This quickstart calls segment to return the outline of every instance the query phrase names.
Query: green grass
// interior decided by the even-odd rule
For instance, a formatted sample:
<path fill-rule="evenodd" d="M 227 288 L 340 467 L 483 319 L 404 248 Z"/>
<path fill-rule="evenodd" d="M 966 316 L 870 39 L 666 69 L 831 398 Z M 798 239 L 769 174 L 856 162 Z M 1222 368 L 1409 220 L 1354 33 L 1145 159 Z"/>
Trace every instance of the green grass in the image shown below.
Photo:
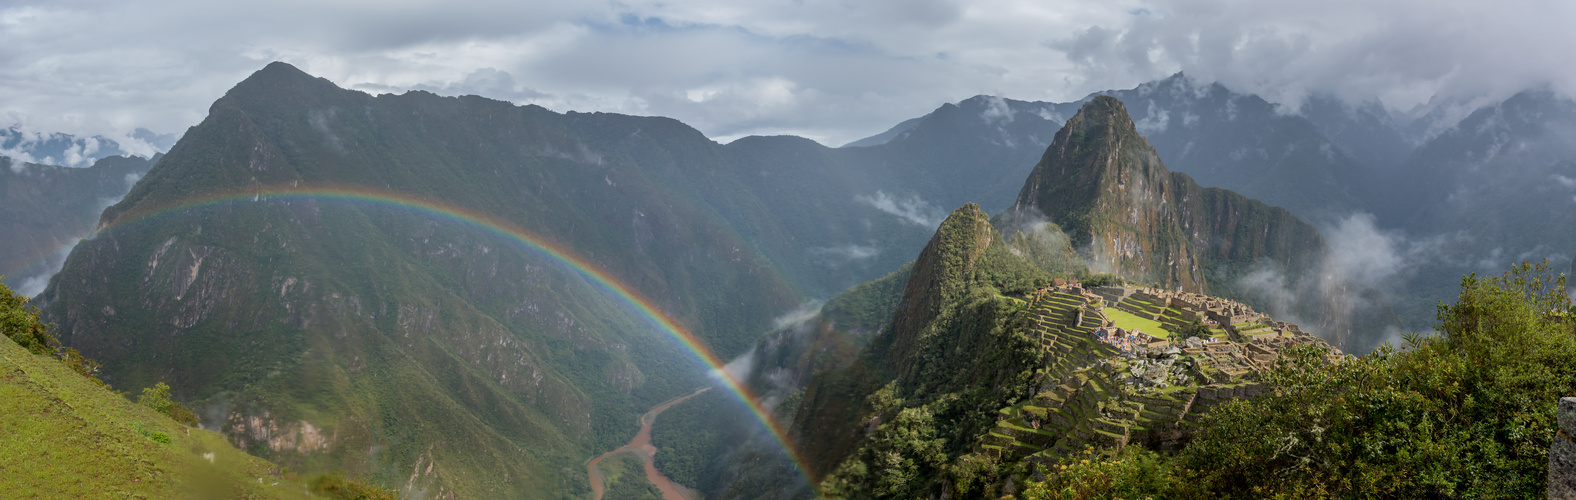
<path fill-rule="evenodd" d="M 235 449 L 219 433 L 189 428 L 89 381 L 52 358 L 28 353 L 10 340 L 0 339 L 0 486 L 6 497 L 106 498 L 307 498 L 303 484 L 280 478 L 274 465 Z"/>
<path fill-rule="evenodd" d="M 1108 308 L 1103 311 L 1108 318 L 1118 327 L 1129 330 L 1138 329 L 1144 333 L 1158 337 L 1168 338 L 1170 334 L 1169 330 L 1164 329 L 1160 322 L 1140 317 L 1128 312 L 1113 308 Z"/>

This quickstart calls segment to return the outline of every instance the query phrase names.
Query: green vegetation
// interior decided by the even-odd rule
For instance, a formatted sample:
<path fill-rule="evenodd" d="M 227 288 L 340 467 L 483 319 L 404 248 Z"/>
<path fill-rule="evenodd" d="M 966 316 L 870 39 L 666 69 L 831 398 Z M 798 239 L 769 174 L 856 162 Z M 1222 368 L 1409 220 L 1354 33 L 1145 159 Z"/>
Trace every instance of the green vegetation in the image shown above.
<path fill-rule="evenodd" d="M 1081 283 L 1085 286 L 1092 288 L 1097 287 L 1123 286 L 1127 284 L 1127 280 L 1113 273 L 1096 273 L 1085 276 L 1081 279 Z"/>
<path fill-rule="evenodd" d="M 155 498 L 305 498 L 304 488 L 274 465 L 237 450 L 219 433 L 188 427 L 144 405 L 135 404 L 61 362 L 52 352 L 36 353 L 10 340 L 0 340 L 0 486 L 8 497 Z M 0 314 L 7 318 L 7 337 L 12 338 L 10 326 L 36 323 L 37 317 L 5 289 Z"/>
<path fill-rule="evenodd" d="M 721 465 L 717 458 L 727 451 L 727 446 L 738 443 L 747 437 L 738 426 L 732 425 L 740 416 L 740 411 L 723 390 L 712 390 L 693 397 L 660 413 L 652 427 L 652 443 L 658 450 L 655 456 L 655 467 L 671 480 L 698 491 L 709 492 L 718 486 L 715 482 L 720 476 L 720 471 L 714 469 Z"/>
<path fill-rule="evenodd" d="M 160 382 L 153 387 L 143 389 L 142 395 L 138 399 L 138 403 L 154 410 L 176 421 L 189 426 L 197 426 L 199 422 L 197 417 L 194 413 L 179 402 L 171 400 L 170 390 L 167 384 Z"/>
<path fill-rule="evenodd" d="M 1215 330 L 1210 328 L 1199 319 L 1195 318 L 1188 323 L 1177 329 L 1173 333 L 1173 338 L 1181 340 L 1194 337 L 1203 338 L 1209 338 L 1225 330 Z"/>
<path fill-rule="evenodd" d="M 810 494 L 800 472 L 743 407 L 718 391 L 709 391 L 660 413 L 652 431 L 652 441 L 658 448 L 655 464 L 659 471 L 676 482 L 697 490 L 707 498 L 760 497 L 764 491 L 782 492 L 779 498 L 793 498 Z M 803 325 L 791 325 L 764 335 L 755 349 L 755 366 L 780 367 L 789 370 L 787 377 L 808 379 L 812 373 L 849 366 L 862 346 L 891 321 L 914 264 L 910 263 L 884 277 L 854 287 L 827 301 L 818 315 Z M 793 422 L 805 391 L 796 390 L 782 396 L 775 416 L 779 422 Z M 783 372 L 757 369 L 748 381 L 759 395 L 781 389 L 781 379 L 769 380 L 767 375 L 782 378 Z"/>
<path fill-rule="evenodd" d="M 168 386 L 168 400 L 179 400 L 253 454 L 307 474 L 341 470 L 376 484 L 475 498 L 565 498 L 589 491 L 583 460 L 629 441 L 641 411 L 705 383 L 705 368 L 674 339 L 609 290 L 519 242 L 443 216 L 393 203 L 270 195 L 266 191 L 334 187 L 384 191 L 457 205 L 459 210 L 521 227 L 625 283 L 726 359 L 750 349 L 776 317 L 802 300 L 763 250 L 832 245 L 831 237 L 795 241 L 774 218 L 782 207 L 761 201 L 728 174 L 735 158 L 699 133 L 670 119 L 566 114 L 477 98 L 447 98 L 420 92 L 376 97 L 339 88 L 277 63 L 232 88 L 124 200 L 104 212 L 110 228 L 77 246 L 43 300 L 63 342 L 104 363 L 104 379 L 126 388 Z M 896 268 L 824 271 L 811 284 L 852 282 Z M 259 190 L 264 194 L 142 217 L 200 198 Z M 716 178 L 719 186 L 695 187 L 696 177 Z M 851 194 L 839 194 L 842 206 L 855 205 Z"/>
<path fill-rule="evenodd" d="M 326 497 L 333 500 L 397 500 L 401 498 L 397 491 L 371 485 L 361 480 L 346 478 L 342 473 L 320 475 L 309 482 L 312 492 Z"/>
<path fill-rule="evenodd" d="M 1087 449 L 1051 468 L 1046 481 L 1028 483 L 1020 496 L 1025 500 L 1080 500 L 1166 498 L 1156 494 L 1176 492 L 1181 486 L 1174 467 L 1167 458 L 1141 447 L 1133 446 L 1118 451 Z"/>
<path fill-rule="evenodd" d="M 30 353 L 56 357 L 69 368 L 100 386 L 108 387 L 96 377 L 100 370 L 99 363 L 82 355 L 75 349 L 62 346 L 50 332 L 50 326 L 41 320 L 37 309 L 29 305 L 31 298 L 15 293 L 4 284 L 0 282 L 0 332 Z"/>
<path fill-rule="evenodd" d="M 912 262 L 883 277 L 857 285 L 827 301 L 822 310 L 822 314 L 840 328 L 854 332 L 873 332 L 890 320 L 902 296 L 902 292 L 912 266 Z"/>
<path fill-rule="evenodd" d="M 660 490 L 645 477 L 643 459 L 634 452 L 622 452 L 604 459 L 599 465 L 604 475 L 606 485 L 603 500 L 659 500 L 663 498 Z"/>
<path fill-rule="evenodd" d="M 1169 334 L 1168 330 L 1164 329 L 1162 324 L 1157 321 L 1139 317 L 1129 312 L 1112 307 L 1106 307 L 1102 312 L 1117 326 L 1129 330 L 1137 329 L 1147 334 L 1163 338 Z"/>
<path fill-rule="evenodd" d="M 959 485 L 974 482 L 989 471 L 954 466 L 952 458 L 968 453 L 976 438 L 996 422 L 996 410 L 1029 394 L 1040 345 L 1011 324 L 1023 301 L 1001 295 L 1003 290 L 1030 290 L 1049 282 L 1050 276 L 1008 251 L 996 231 L 982 223 L 977 207 L 964 206 L 950 216 L 915 265 L 910 278 L 923 277 L 931 286 L 904 300 L 902 307 L 929 313 L 926 323 L 899 323 L 882 330 L 853 366 L 819 375 L 803 396 L 808 411 L 801 410 L 794 426 L 804 430 L 813 465 L 828 469 L 820 489 L 831 497 L 907 498 L 927 495 L 931 485 L 943 478 L 954 478 Z M 830 464 L 827 450 L 846 450 L 846 458 Z M 825 428 L 829 414 L 851 428 Z M 813 436 L 806 427 L 812 415 L 818 418 Z M 862 436 L 858 443 L 846 443 L 848 434 Z M 889 352 L 911 353 L 900 357 L 888 356 Z M 841 406 L 856 400 L 858 407 Z"/>
<path fill-rule="evenodd" d="M 1576 382 L 1576 313 L 1563 290 L 1564 278 L 1551 272 L 1546 264 L 1522 264 L 1497 278 L 1465 277 L 1456 303 L 1439 306 L 1437 335 L 1412 335 L 1399 351 L 1386 346 L 1360 358 L 1335 363 L 1314 349 L 1294 349 L 1281 359 L 1266 381 L 1270 390 L 1260 398 L 1223 404 L 1204 417 L 1192 442 L 1173 456 L 1138 450 L 1104 456 L 1092 462 L 1075 461 L 1052 468 L 1046 482 L 1026 487 L 1024 498 L 1328 498 L 1417 497 L 1444 498 L 1530 498 L 1544 495 L 1550 442 L 1556 432 L 1555 409 L 1558 397 L 1569 395 Z"/>
<path fill-rule="evenodd" d="M 28 305 L 30 298 L 16 293 L 0 282 L 0 331 L 15 343 L 33 354 L 44 355 L 54 355 L 56 341 L 48 332 L 48 326 L 40 321 L 36 309 Z"/>

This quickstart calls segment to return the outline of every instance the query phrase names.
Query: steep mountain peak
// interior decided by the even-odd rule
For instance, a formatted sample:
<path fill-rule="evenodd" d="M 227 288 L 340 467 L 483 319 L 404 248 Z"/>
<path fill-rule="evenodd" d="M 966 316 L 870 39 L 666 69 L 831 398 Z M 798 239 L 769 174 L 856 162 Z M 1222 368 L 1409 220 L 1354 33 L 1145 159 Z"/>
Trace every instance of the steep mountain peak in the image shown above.
<path fill-rule="evenodd" d="M 1139 134 L 1123 103 L 1114 97 L 1097 96 L 1086 103 L 1056 134 L 1052 143 L 1020 192 L 1013 210 L 1034 208 L 1053 218 L 1058 214 L 1067 214 L 1069 223 L 1056 222 L 1071 233 L 1075 242 L 1092 238 L 1089 220 L 1074 220 L 1073 214 L 1082 213 L 1102 194 L 1121 195 L 1118 189 L 1133 181 L 1128 174 L 1130 170 L 1142 171 L 1157 180 L 1168 173 L 1156 153 Z"/>
<path fill-rule="evenodd" d="M 1121 100 L 1100 95 L 1088 101 L 1058 133 L 1021 190 L 1012 211 L 1031 217 L 1042 214 L 1067 232 L 1073 246 L 1080 249 L 1095 270 L 1113 272 L 1134 280 L 1193 291 L 1206 291 L 1206 269 L 1231 262 L 1248 263 L 1266 257 L 1284 264 L 1306 261 L 1324 245 L 1316 230 L 1286 211 L 1223 189 L 1202 188 L 1185 174 L 1170 172 L 1137 128 Z"/>
<path fill-rule="evenodd" d="M 957 300 L 963 292 L 976 264 L 997 236 L 990 222 L 990 217 L 977 204 L 968 203 L 953 211 L 942 223 L 933 237 L 916 259 L 903 294 L 894 323 L 895 345 L 891 352 L 892 361 L 902 360 L 912 351 L 922 329 L 933 320 L 945 304 Z"/>
<path fill-rule="evenodd" d="M 288 63 L 275 61 L 258 70 L 237 86 L 241 86 L 249 83 L 258 84 L 266 83 L 273 84 L 305 83 L 319 81 L 328 82 L 323 78 L 313 76 Z"/>
<path fill-rule="evenodd" d="M 245 107 L 250 104 L 269 105 L 301 99 L 306 96 L 320 96 L 337 92 L 349 92 L 342 89 L 326 78 L 315 77 L 287 63 L 276 61 L 255 72 L 229 90 L 210 110 L 210 114 L 227 102 L 234 102 Z"/>
<path fill-rule="evenodd" d="M 1105 133 L 1098 138 L 1114 138 L 1125 133 L 1137 135 L 1137 129 L 1124 104 L 1118 99 L 1108 96 L 1097 96 L 1085 104 L 1075 116 L 1067 122 L 1065 129 L 1074 134 L 1085 133 Z M 1057 141 L 1062 142 L 1062 135 L 1058 134 Z"/>

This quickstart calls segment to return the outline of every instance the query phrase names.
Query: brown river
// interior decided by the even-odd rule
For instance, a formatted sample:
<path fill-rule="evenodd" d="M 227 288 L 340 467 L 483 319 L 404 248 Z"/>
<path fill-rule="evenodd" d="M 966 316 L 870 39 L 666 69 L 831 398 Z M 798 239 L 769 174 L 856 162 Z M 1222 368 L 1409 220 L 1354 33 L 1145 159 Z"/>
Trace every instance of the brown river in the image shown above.
<path fill-rule="evenodd" d="M 593 500 L 602 500 L 605 488 L 604 479 L 599 465 L 603 459 L 618 453 L 635 453 L 643 459 L 646 478 L 662 492 L 664 500 L 700 500 L 699 493 L 671 481 L 654 467 L 654 455 L 658 449 L 651 443 L 651 429 L 657 415 L 670 407 L 711 389 L 707 387 L 696 390 L 691 394 L 668 401 L 652 409 L 640 417 L 641 426 L 637 434 L 630 443 L 596 457 L 586 464 L 593 493 Z"/>

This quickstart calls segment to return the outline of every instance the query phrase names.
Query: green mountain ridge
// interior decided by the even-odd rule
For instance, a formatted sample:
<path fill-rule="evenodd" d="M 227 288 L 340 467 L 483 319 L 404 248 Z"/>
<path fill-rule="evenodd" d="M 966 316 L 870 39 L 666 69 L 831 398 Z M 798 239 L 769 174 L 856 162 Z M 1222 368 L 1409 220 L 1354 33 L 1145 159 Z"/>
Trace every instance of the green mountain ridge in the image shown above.
<path fill-rule="evenodd" d="M 477 98 L 441 98 L 425 93 L 375 97 L 338 88 L 279 63 L 258 72 L 215 103 L 206 121 L 191 130 L 123 201 L 102 214 L 107 231 L 79 245 L 41 298 L 63 341 L 104 362 L 106 380 L 128 387 L 165 381 L 213 427 L 249 452 L 303 472 L 343 469 L 415 495 L 443 490 L 465 497 L 558 498 L 589 490 L 580 460 L 627 440 L 642 409 L 703 383 L 704 374 L 676 343 L 579 275 L 505 240 L 415 212 L 325 199 L 256 199 L 201 206 L 123 224 L 124 220 L 210 192 L 298 186 L 362 186 L 443 200 L 510 221 L 563 245 L 654 301 L 726 357 L 741 351 L 775 312 L 791 307 L 797 296 L 766 260 L 712 212 L 668 197 L 675 184 L 645 177 L 628 158 L 589 149 L 564 127 L 599 115 L 564 115 Z M 666 135 L 676 121 L 633 118 L 640 134 L 608 131 L 618 138 Z"/>

